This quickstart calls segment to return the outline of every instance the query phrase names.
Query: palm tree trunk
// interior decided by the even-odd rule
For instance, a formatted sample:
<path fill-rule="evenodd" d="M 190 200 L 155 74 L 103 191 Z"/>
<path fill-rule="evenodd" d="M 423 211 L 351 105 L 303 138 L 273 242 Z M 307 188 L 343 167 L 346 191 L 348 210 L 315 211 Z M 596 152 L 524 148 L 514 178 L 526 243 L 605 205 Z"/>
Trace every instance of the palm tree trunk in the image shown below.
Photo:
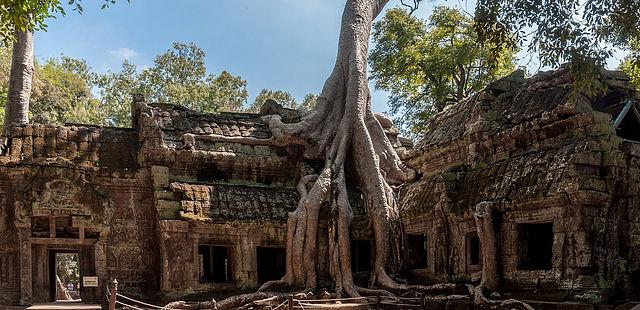
<path fill-rule="evenodd" d="M 18 31 L 16 35 L 17 39 L 13 46 L 12 55 L 12 60 L 8 91 L 8 96 L 5 108 L 4 131 L 5 136 L 12 126 L 25 124 L 28 123 L 28 114 L 34 68 L 33 53 L 33 33 L 26 31 Z"/>

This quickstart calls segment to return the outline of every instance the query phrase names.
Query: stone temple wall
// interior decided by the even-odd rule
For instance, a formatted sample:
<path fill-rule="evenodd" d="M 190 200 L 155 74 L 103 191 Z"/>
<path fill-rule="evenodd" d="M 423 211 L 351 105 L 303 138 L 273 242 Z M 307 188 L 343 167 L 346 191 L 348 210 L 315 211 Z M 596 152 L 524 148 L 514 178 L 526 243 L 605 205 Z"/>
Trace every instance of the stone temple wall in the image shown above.
<path fill-rule="evenodd" d="M 7 146 L 0 154 L 0 304 L 26 304 L 51 301 L 52 255 L 61 252 L 79 253 L 81 276 L 98 276 L 99 287 L 81 289 L 82 300 L 88 302 L 104 302 L 103 292 L 110 279 L 118 278 L 120 289 L 127 294 L 148 298 L 160 292 L 171 296 L 253 288 L 266 279 L 279 275 L 259 263 L 259 257 L 267 257 L 272 264 L 282 265 L 285 242 L 287 212 L 297 207 L 298 197 L 294 187 L 301 173 L 313 172 L 315 164 L 304 163 L 299 146 L 278 145 L 272 141 L 267 127 L 256 114 L 227 113 L 212 115 L 198 113 L 175 105 L 153 104 L 138 101 L 133 104 L 132 129 L 80 125 L 50 126 L 31 124 L 14 128 L 7 137 Z"/>
<path fill-rule="evenodd" d="M 548 299 L 612 300 L 639 295 L 640 270 L 637 264 L 637 253 L 640 248 L 637 237 L 638 189 L 637 153 L 640 143 L 626 139 L 628 132 L 614 127 L 613 122 L 622 112 L 626 99 L 638 99 L 625 77 L 615 72 L 603 72 L 600 81 L 609 86 L 607 94 L 599 96 L 573 95 L 570 76 L 566 68 L 527 79 L 515 74 L 492 84 L 476 95 L 438 114 L 430 123 L 426 135 L 404 160 L 421 173 L 420 179 L 403 187 L 400 196 L 401 212 L 408 237 L 419 236 L 425 240 L 426 261 L 420 266 L 408 266 L 410 276 L 429 281 L 479 281 L 482 263 L 473 213 L 480 202 L 492 203 L 496 212 L 494 219 L 498 244 L 498 263 L 502 288 L 526 296 L 527 292 L 544 290 Z M 622 122 L 640 131 L 640 122 L 629 113 Z M 601 112 L 604 105 L 610 110 Z"/>
<path fill-rule="evenodd" d="M 117 278 L 124 293 L 145 298 L 201 297 L 252 288 L 283 275 L 287 214 L 299 204 L 295 186 L 301 176 L 319 171 L 323 163 L 304 159 L 302 145 L 285 145 L 274 139 L 259 115 L 244 113 L 202 114 L 176 105 L 147 103 L 138 98 L 132 105 L 132 128 L 111 128 L 82 125 L 48 126 L 31 124 L 14 128 L 7 137 L 7 147 L 0 152 L 0 305 L 50 301 L 52 255 L 62 252 L 79 253 L 81 276 L 98 276 L 99 286 L 82 288 L 80 297 L 87 302 L 104 302 L 104 291 L 109 279 Z M 377 116 L 388 137 L 407 163 L 419 172 L 418 180 L 401 186 L 398 199 L 405 233 L 404 247 L 406 275 L 417 283 L 479 281 L 482 262 L 473 213 L 478 202 L 494 204 L 501 284 L 507 295 L 543 292 L 548 299 L 609 300 L 640 298 L 640 141 L 637 96 L 624 76 L 606 70 L 598 81 L 609 88 L 603 96 L 572 94 L 570 74 L 564 69 L 526 79 L 516 74 L 492 84 L 469 99 L 449 107 L 433 118 L 423 139 L 413 149 L 385 117 Z M 371 229 L 363 205 L 363 198 L 356 188 L 348 188 L 355 217 L 351 228 L 352 260 L 357 282 L 366 285 L 373 254 Z M 264 111 L 281 115 L 286 123 L 301 119 L 299 113 L 270 104 Z M 327 258 L 326 249 L 326 212 L 321 212 L 318 256 Z M 328 274 L 319 274 L 320 286 L 330 279 Z M 318 270 L 328 270 L 326 259 L 319 262 Z"/>
<path fill-rule="evenodd" d="M 149 172 L 140 168 L 136 159 L 137 137 L 132 130 L 78 126 L 57 126 L 28 125 L 14 128 L 8 138 L 8 149 L 0 158 L 0 164 L 3 204 L 1 220 L 4 233 L 0 243 L 4 253 L 0 255 L 0 277 L 7 279 L 0 289 L 2 304 L 48 302 L 50 298 L 50 254 L 61 250 L 80 253 L 82 276 L 97 276 L 102 280 L 98 288 L 86 288 L 83 292 L 83 301 L 100 301 L 107 278 L 122 278 L 122 287 L 138 293 L 155 289 L 159 281 L 157 271 L 159 264 L 158 256 L 157 223 Z"/>

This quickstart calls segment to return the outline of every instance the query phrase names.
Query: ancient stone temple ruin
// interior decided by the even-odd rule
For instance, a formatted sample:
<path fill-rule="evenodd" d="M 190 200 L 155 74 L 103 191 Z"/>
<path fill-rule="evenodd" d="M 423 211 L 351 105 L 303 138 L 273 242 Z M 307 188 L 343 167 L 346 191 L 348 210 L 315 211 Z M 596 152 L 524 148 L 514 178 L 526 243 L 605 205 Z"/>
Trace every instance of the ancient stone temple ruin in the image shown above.
<path fill-rule="evenodd" d="M 97 278 L 97 284 L 80 287 L 82 301 L 103 303 L 108 280 L 117 277 L 122 292 L 148 298 L 225 291 L 253 290 L 260 284 L 284 275 L 287 213 L 299 203 L 295 185 L 301 176 L 320 168 L 322 163 L 304 160 L 302 146 L 276 142 L 260 114 L 238 113 L 202 114 L 176 105 L 147 103 L 138 96 L 132 104 L 132 128 L 113 128 L 68 124 L 64 126 L 28 125 L 12 129 L 0 159 L 0 305 L 48 302 L 55 298 L 56 277 L 53 266 L 56 253 L 78 253 L 81 278 Z M 615 72 L 604 72 L 600 82 L 607 87 L 606 95 L 572 97 L 571 80 L 565 69 L 525 79 L 515 73 L 462 102 L 448 107 L 429 122 L 427 133 L 413 149 L 397 132 L 385 118 L 378 119 L 408 165 L 418 170 L 419 179 L 398 188 L 398 200 L 405 233 L 402 244 L 404 256 L 402 275 L 417 284 L 478 281 L 483 261 L 473 215 L 477 203 L 492 203 L 498 248 L 497 262 L 501 291 L 516 296 L 610 302 L 640 297 L 640 112 L 639 100 L 625 77 Z M 357 188 L 349 189 L 356 217 L 351 226 L 352 271 L 366 276 L 373 259 L 372 233 Z M 297 122 L 300 112 L 281 108 L 271 102 L 263 107 L 262 114 L 280 114 L 285 122 Z M 326 244 L 326 221 L 320 218 L 319 244 Z"/>
<path fill-rule="evenodd" d="M 493 83 L 471 98 L 449 107 L 430 121 L 426 135 L 404 158 L 409 165 L 419 170 L 421 178 L 402 187 L 400 203 L 405 230 L 406 266 L 414 282 L 478 282 L 483 263 L 495 263 L 503 291 L 525 299 L 601 301 L 612 302 L 640 297 L 640 107 L 638 97 L 625 76 L 617 72 L 603 72 L 599 83 L 607 88 L 606 95 L 572 97 L 570 74 L 565 69 L 524 79 L 519 73 Z M 495 211 L 493 217 L 498 251 L 496 262 L 483 262 L 481 252 L 482 244 L 476 230 L 474 215 L 478 203 L 491 203 Z"/>

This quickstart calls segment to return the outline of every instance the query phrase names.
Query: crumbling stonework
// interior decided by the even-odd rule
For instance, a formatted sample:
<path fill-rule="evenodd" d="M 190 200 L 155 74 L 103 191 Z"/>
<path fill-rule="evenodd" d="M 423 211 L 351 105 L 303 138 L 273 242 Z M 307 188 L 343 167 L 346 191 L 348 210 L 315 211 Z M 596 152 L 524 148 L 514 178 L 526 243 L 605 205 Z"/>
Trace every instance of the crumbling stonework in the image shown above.
<path fill-rule="evenodd" d="M 609 86 L 605 95 L 591 96 L 580 94 L 573 98 L 569 70 L 562 69 L 525 79 L 517 73 L 493 83 L 471 98 L 449 108 L 434 117 L 421 141 L 403 160 L 421 173 L 420 179 L 403 187 L 400 196 L 401 212 L 407 235 L 422 236 L 426 244 L 427 263 L 419 268 L 409 268 L 414 281 L 469 282 L 479 281 L 482 268 L 481 249 L 473 214 L 480 203 L 491 203 L 496 240 L 499 287 L 509 294 L 531 298 L 533 292 L 545 294 L 545 300 L 566 299 L 589 301 L 609 301 L 629 299 L 639 296 L 640 278 L 638 230 L 639 188 L 638 154 L 640 143 L 625 138 L 628 134 L 623 127 L 617 130 L 612 121 L 621 116 L 629 127 L 635 122 L 634 131 L 640 131 L 638 119 L 630 113 L 624 114 L 624 106 L 630 99 L 638 107 L 638 97 L 624 76 L 616 72 L 603 71 L 599 81 Z"/>
<path fill-rule="evenodd" d="M 132 128 L 107 128 L 83 125 L 49 126 L 31 124 L 12 128 L 6 149 L 0 154 L 0 304 L 48 302 L 55 295 L 51 256 L 58 251 L 78 252 L 82 276 L 98 276 L 99 286 L 79 289 L 84 302 L 103 302 L 107 281 L 117 277 L 121 292 L 146 298 L 162 293 L 175 298 L 189 294 L 247 290 L 283 276 L 288 213 L 296 209 L 299 199 L 295 186 L 303 176 L 319 172 L 324 163 L 305 159 L 303 144 L 278 142 L 258 114 L 240 113 L 203 114 L 171 104 L 151 104 L 138 97 L 132 107 Z M 547 300 L 614 301 L 640 297 L 640 143 L 637 96 L 624 76 L 605 71 L 600 81 L 609 87 L 605 95 L 572 97 L 571 78 L 565 69 L 525 79 L 516 74 L 492 84 L 472 98 L 447 108 L 430 122 L 427 133 L 415 148 L 400 136 L 387 117 L 374 115 L 394 148 L 420 174 L 418 179 L 399 187 L 398 203 L 404 228 L 404 268 L 413 284 L 449 282 L 478 283 L 482 270 L 497 270 L 497 278 L 487 278 L 486 284 L 514 297 L 536 298 L 541 292 Z M 352 270 L 359 285 L 367 286 L 374 257 L 373 231 L 360 190 L 348 187 L 349 203 L 355 215 L 350 228 Z M 319 286 L 330 285 L 328 245 L 329 206 L 322 205 L 319 214 L 317 266 Z M 278 114 L 285 123 L 300 121 L 301 114 L 272 102 L 264 105 L 262 113 Z M 485 249 L 475 221 L 483 223 L 485 235 L 496 234 L 490 249 Z M 496 254 L 495 265 L 483 266 L 483 252 Z"/>
<path fill-rule="evenodd" d="M 50 254 L 61 250 L 78 252 L 81 263 L 81 276 L 98 276 L 98 288 L 80 288 L 84 302 L 102 302 L 108 279 L 118 278 L 120 292 L 145 297 L 157 295 L 157 291 L 174 296 L 192 293 L 255 288 L 261 282 L 281 276 L 280 269 L 258 264 L 258 256 L 267 257 L 270 264 L 278 265 L 285 246 L 287 213 L 295 208 L 299 200 L 294 185 L 302 172 L 315 169 L 316 163 L 306 163 L 298 146 L 273 144 L 270 131 L 257 114 L 229 113 L 207 115 L 169 104 L 148 104 L 139 99 L 133 104 L 132 129 L 95 127 L 83 125 L 49 126 L 32 124 L 14 128 L 8 136 L 8 145 L 0 160 L 0 304 L 49 302 L 53 297 Z M 368 239 L 372 236 L 365 224 L 355 232 L 355 236 Z"/>

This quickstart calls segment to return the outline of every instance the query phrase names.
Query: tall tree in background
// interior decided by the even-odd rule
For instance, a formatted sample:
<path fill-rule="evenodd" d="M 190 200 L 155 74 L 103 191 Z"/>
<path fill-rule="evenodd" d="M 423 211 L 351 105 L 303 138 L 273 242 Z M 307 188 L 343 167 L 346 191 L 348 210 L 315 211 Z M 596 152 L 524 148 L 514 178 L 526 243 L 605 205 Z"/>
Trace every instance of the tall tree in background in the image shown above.
<path fill-rule="evenodd" d="M 260 108 L 265 102 L 267 99 L 271 99 L 279 103 L 284 107 L 293 109 L 297 109 L 297 104 L 295 98 L 288 92 L 280 90 L 276 90 L 262 89 L 256 97 L 252 104 L 246 109 L 247 112 L 251 112 L 255 113 L 259 112 Z"/>
<path fill-rule="evenodd" d="M 7 102 L 5 106 L 4 125 L 4 133 L 6 134 L 11 126 L 24 124 L 28 123 L 28 111 L 32 85 L 34 67 L 33 54 L 33 33 L 28 30 L 19 30 L 16 34 L 16 40 L 12 50 L 11 70 L 8 87 Z"/>
<path fill-rule="evenodd" d="M 304 97 L 302 102 L 298 105 L 298 109 L 302 110 L 303 111 L 308 111 L 312 110 L 315 106 L 318 99 L 318 94 L 309 93 L 304 96 Z"/>
<path fill-rule="evenodd" d="M 91 89 L 94 85 L 94 75 L 84 60 L 63 56 L 59 58 L 45 60 L 41 63 L 34 60 L 34 75 L 30 97 L 29 114 L 32 122 L 50 124 L 61 124 L 68 122 L 102 124 L 103 115 L 99 100 L 92 96 Z M 8 85 L 10 70 L 11 47 L 0 47 L 0 108 L 4 107 L 7 101 Z"/>
<path fill-rule="evenodd" d="M 94 73 L 84 60 L 63 56 L 59 58 L 48 59 L 41 62 L 35 61 L 34 66 L 35 75 L 31 92 L 29 111 L 33 122 L 46 124 L 81 123 L 122 127 L 130 125 L 131 101 L 131 93 L 144 93 L 150 98 L 166 98 L 167 102 L 175 102 L 179 100 L 193 100 L 201 105 L 190 106 L 203 112 L 240 111 L 247 100 L 246 81 L 225 71 L 218 75 L 210 74 L 203 78 L 201 73 L 200 77 L 190 76 L 189 79 L 202 81 L 199 92 L 185 97 L 172 96 L 171 90 L 183 88 L 184 83 L 171 81 L 164 83 L 162 87 L 149 87 L 147 78 L 152 74 L 147 71 L 152 69 L 156 72 L 164 72 L 167 76 L 178 75 L 176 67 L 171 65 L 177 62 L 189 62 L 189 58 L 185 57 L 171 62 L 155 64 L 153 68 L 139 72 L 135 65 L 127 61 L 123 62 L 121 71 L 101 74 Z M 0 82 L 9 80 L 11 48 L 0 47 Z M 0 88 L 0 107 L 5 106 L 7 94 L 7 83 L 1 83 Z M 92 91 L 95 90 L 97 96 L 93 96 Z"/>
<path fill-rule="evenodd" d="M 4 46 L 13 41 L 12 58 L 12 64 L 7 97 L 7 102 L 5 106 L 4 125 L 3 133 L 7 132 L 8 128 L 15 124 L 23 124 L 28 122 L 28 115 L 34 68 L 33 41 L 33 32 L 37 30 L 45 30 L 47 25 L 45 21 L 58 13 L 64 15 L 65 11 L 60 0 L 23 0 L 19 1 L 3 1 L 0 5 L 0 39 Z M 68 0 L 67 4 L 77 11 L 82 12 L 81 0 Z M 104 0 L 103 9 L 116 0 Z"/>
<path fill-rule="evenodd" d="M 640 90 L 640 40 L 635 40 L 630 43 L 630 53 L 623 61 L 620 65 L 619 69 L 623 71 L 630 77 L 632 82 L 636 89 Z"/>
<path fill-rule="evenodd" d="M 369 58 L 372 71 L 372 78 L 376 88 L 390 92 L 389 104 L 393 115 L 401 111 L 403 116 L 398 118 L 398 123 L 408 128 L 412 134 L 422 133 L 427 120 L 434 114 L 442 110 L 446 105 L 460 100 L 474 93 L 496 78 L 509 74 L 514 68 L 514 50 L 503 48 L 496 62 L 492 64 L 491 53 L 492 49 L 479 43 L 474 28 L 473 20 L 462 12 L 454 8 L 441 6 L 436 8 L 427 22 L 413 16 L 406 10 L 398 8 L 389 10 L 381 21 L 374 24 L 373 38 L 376 45 Z"/>
<path fill-rule="evenodd" d="M 36 63 L 35 70 L 35 75 L 30 106 L 30 113 L 32 117 L 32 122 L 48 124 L 62 124 L 66 122 L 96 124 L 102 124 L 102 111 L 99 101 L 92 96 L 91 89 L 93 82 L 93 75 L 85 61 L 63 56 L 59 59 L 48 59 L 41 65 Z"/>
<path fill-rule="evenodd" d="M 640 39 L 640 0 L 583 0 L 549 1 L 542 2 L 535 0 L 479 0 L 476 7 L 475 18 L 475 27 L 481 41 L 489 43 L 493 48 L 493 56 L 498 57 L 502 48 L 524 45 L 532 52 L 538 52 L 542 65 L 554 67 L 567 62 L 571 64 L 575 88 L 587 92 L 597 91 L 595 77 L 598 73 L 596 69 L 603 66 L 606 59 L 612 55 L 612 46 L 624 49 L 633 49 L 632 45 Z M 638 62 L 638 52 L 631 56 Z"/>
<path fill-rule="evenodd" d="M 103 123 L 110 126 L 130 126 L 132 94 L 142 92 L 138 78 L 137 66 L 126 60 L 122 64 L 122 69 L 118 72 L 114 72 L 108 71 L 107 73 L 97 75 L 96 80 L 96 85 L 101 103 L 101 110 L 104 114 Z"/>
<path fill-rule="evenodd" d="M 204 112 L 216 112 L 222 110 L 239 110 L 247 101 L 246 81 L 225 71 L 217 75 L 207 73 L 205 65 L 205 52 L 194 43 L 174 43 L 171 49 L 156 57 L 153 66 L 142 71 L 138 77 L 140 90 L 142 90 L 150 101 L 163 102 L 169 102 L 184 105 L 192 109 Z"/>

